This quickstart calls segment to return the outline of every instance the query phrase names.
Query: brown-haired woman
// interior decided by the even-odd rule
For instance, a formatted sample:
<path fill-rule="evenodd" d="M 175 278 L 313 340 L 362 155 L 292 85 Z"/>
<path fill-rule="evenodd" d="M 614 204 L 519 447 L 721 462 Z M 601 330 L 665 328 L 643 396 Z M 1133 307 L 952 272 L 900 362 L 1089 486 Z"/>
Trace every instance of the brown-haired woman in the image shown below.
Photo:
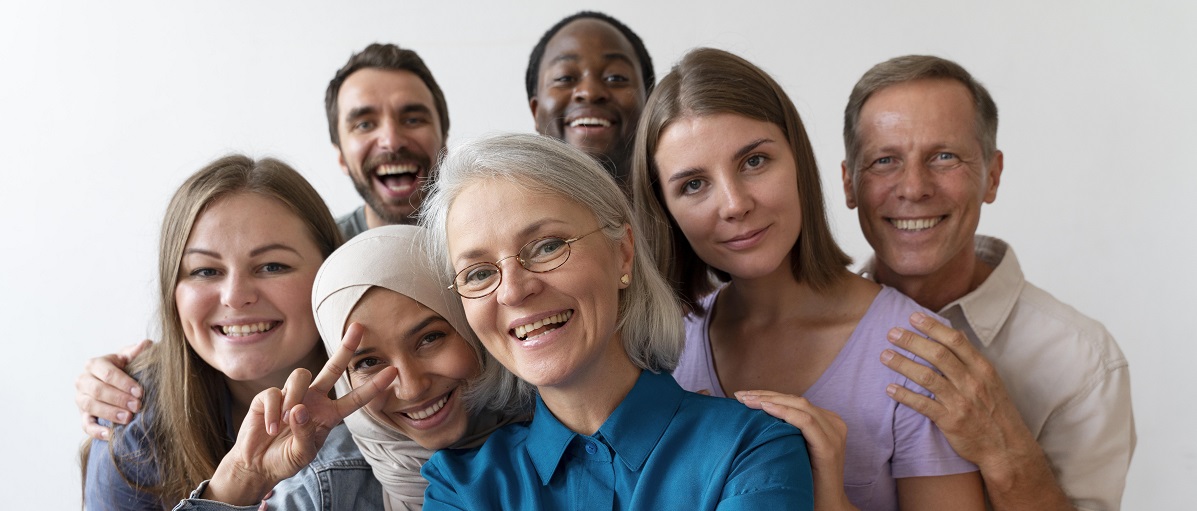
<path fill-rule="evenodd" d="M 84 505 L 88 509 L 159 509 L 172 506 L 212 476 L 231 446 L 254 397 L 265 389 L 282 386 L 293 369 L 304 368 L 316 374 L 327 359 L 309 304 L 313 280 L 322 262 L 342 241 L 333 218 L 314 188 L 295 171 L 278 160 L 231 155 L 221 158 L 192 175 L 173 196 L 162 225 L 159 258 L 159 325 L 162 340 L 134 361 L 130 369 L 146 390 L 144 410 L 127 425 L 115 428 L 111 442 L 96 440 L 85 451 Z M 381 508 L 381 489 L 343 426 L 328 433 L 321 455 L 337 460 L 336 469 L 319 477 L 336 480 L 336 497 L 346 498 L 342 505 L 366 504 Z"/>

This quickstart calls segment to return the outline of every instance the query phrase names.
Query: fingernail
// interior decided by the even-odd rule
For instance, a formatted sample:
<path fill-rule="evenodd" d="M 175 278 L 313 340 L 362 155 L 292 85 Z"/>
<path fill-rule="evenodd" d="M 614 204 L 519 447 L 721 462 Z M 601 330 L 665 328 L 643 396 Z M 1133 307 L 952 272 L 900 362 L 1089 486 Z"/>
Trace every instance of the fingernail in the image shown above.
<path fill-rule="evenodd" d="M 101 431 L 101 436 L 106 440 L 108 440 L 110 436 L 110 431 L 107 429 L 105 429 Z"/>
<path fill-rule="evenodd" d="M 300 409 L 296 412 L 295 419 L 296 424 L 302 425 L 307 423 L 309 419 L 308 414 L 306 408 L 302 408 L 304 409 Z"/>
<path fill-rule="evenodd" d="M 924 326 L 929 319 L 927 315 L 921 312 L 917 312 L 912 315 L 911 322 L 917 326 Z"/>
<path fill-rule="evenodd" d="M 290 410 L 285 410 L 282 415 L 281 418 L 282 421 L 287 422 Z"/>
<path fill-rule="evenodd" d="M 130 393 L 135 397 L 140 398 L 142 394 L 142 391 L 140 387 L 135 386 L 130 389 Z"/>
<path fill-rule="evenodd" d="M 895 327 L 890 329 L 887 334 L 888 340 L 895 341 L 900 340 L 902 333 L 901 329 Z"/>
<path fill-rule="evenodd" d="M 130 411 L 135 412 L 137 411 L 139 404 L 139 402 L 135 400 L 132 400 L 127 403 L 127 407 Z"/>
<path fill-rule="evenodd" d="M 124 423 L 128 421 L 129 415 L 129 413 L 124 411 L 120 411 L 122 412 L 118 412 L 117 416 L 118 422 Z"/>
<path fill-rule="evenodd" d="M 764 409 L 771 409 L 777 406 L 774 403 L 766 401 L 762 401 L 760 404 L 763 410 Z"/>
<path fill-rule="evenodd" d="M 272 436 L 276 434 L 277 430 L 277 424 L 275 423 L 269 423 L 267 426 L 267 433 Z"/>
<path fill-rule="evenodd" d="M 884 350 L 881 356 L 881 360 L 883 363 L 888 362 L 893 359 L 896 353 L 891 350 Z"/>
<path fill-rule="evenodd" d="M 886 390 L 887 395 L 892 396 L 896 395 L 897 389 L 897 385 L 895 384 L 888 384 Z"/>

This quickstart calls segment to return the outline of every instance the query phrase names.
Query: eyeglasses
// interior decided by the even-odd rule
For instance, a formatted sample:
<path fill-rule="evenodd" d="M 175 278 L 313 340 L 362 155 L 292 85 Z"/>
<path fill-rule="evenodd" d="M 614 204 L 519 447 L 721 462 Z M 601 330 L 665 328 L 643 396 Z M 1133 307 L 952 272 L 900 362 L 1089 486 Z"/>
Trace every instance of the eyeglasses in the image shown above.
<path fill-rule="evenodd" d="M 517 254 L 501 258 L 493 263 L 487 262 L 476 263 L 466 267 L 456 274 L 453 285 L 447 286 L 464 298 L 473 299 L 484 297 L 494 292 L 502 282 L 502 271 L 498 265 L 507 259 L 516 258 L 522 267 L 533 273 L 544 273 L 559 268 L 569 259 L 572 243 L 603 229 L 599 228 L 582 235 L 568 239 L 552 236 L 535 239 L 524 245 Z"/>

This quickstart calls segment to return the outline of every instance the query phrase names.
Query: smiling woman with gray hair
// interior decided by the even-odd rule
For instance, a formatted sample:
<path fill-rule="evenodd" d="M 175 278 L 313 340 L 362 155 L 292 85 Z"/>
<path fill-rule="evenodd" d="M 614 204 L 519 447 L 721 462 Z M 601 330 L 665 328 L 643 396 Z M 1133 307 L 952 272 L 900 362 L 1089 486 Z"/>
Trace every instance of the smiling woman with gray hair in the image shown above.
<path fill-rule="evenodd" d="M 686 393 L 668 375 L 678 361 L 683 336 L 679 306 L 646 252 L 636 250 L 645 245 L 625 197 L 610 176 L 587 155 L 560 142 L 536 135 L 501 135 L 462 145 L 443 161 L 422 220 L 429 228 L 429 250 L 454 278 L 451 288 L 461 297 L 468 321 L 486 350 L 504 366 L 486 373 L 482 386 L 501 396 L 536 397 L 534 421 L 502 427 L 479 449 L 437 452 L 422 471 L 429 481 L 425 509 L 486 508 L 519 509 L 563 508 L 584 500 L 598 508 L 677 508 L 677 495 L 687 495 L 686 509 L 743 508 L 811 509 L 811 468 L 799 430 L 735 402 Z"/>

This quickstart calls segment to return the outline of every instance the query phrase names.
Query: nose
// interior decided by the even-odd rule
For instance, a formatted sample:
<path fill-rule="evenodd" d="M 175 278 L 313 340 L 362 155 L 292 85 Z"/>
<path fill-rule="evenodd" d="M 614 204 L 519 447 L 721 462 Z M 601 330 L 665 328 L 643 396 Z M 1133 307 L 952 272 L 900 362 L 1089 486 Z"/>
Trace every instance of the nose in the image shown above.
<path fill-rule="evenodd" d="M 407 145 L 408 139 L 402 125 L 401 121 L 397 119 L 387 119 L 383 124 L 378 131 L 378 143 L 380 148 L 386 151 L 391 152 L 397 151 Z"/>
<path fill-rule="evenodd" d="M 934 189 L 932 171 L 925 163 L 913 162 L 911 164 L 905 165 L 899 175 L 896 187 L 896 192 L 899 199 L 913 201 L 920 201 L 929 198 L 932 194 Z"/>
<path fill-rule="evenodd" d="M 233 271 L 224 280 L 221 291 L 221 300 L 223 305 L 230 308 L 237 309 L 251 305 L 255 303 L 258 297 L 256 286 L 253 278 L 240 272 Z"/>
<path fill-rule="evenodd" d="M 573 97 L 575 102 L 583 102 L 598 103 L 606 101 L 609 97 L 609 92 L 601 76 L 594 75 L 589 73 L 582 76 L 577 83 L 574 89 Z"/>
<path fill-rule="evenodd" d="M 540 281 L 537 274 L 526 269 L 513 257 L 500 262 L 501 273 L 501 281 L 495 293 L 499 303 L 508 306 L 519 305 L 523 300 L 537 292 Z"/>
<path fill-rule="evenodd" d="M 743 219 L 754 207 L 755 201 L 743 183 L 736 179 L 729 179 L 716 184 L 719 188 L 722 199 L 719 212 L 722 219 L 729 220 L 736 220 Z"/>
<path fill-rule="evenodd" d="M 396 362 L 398 373 L 395 380 L 391 386 L 391 390 L 398 399 L 412 401 L 429 397 L 426 394 L 431 385 L 431 380 L 426 370 L 421 362 L 405 355 Z"/>

